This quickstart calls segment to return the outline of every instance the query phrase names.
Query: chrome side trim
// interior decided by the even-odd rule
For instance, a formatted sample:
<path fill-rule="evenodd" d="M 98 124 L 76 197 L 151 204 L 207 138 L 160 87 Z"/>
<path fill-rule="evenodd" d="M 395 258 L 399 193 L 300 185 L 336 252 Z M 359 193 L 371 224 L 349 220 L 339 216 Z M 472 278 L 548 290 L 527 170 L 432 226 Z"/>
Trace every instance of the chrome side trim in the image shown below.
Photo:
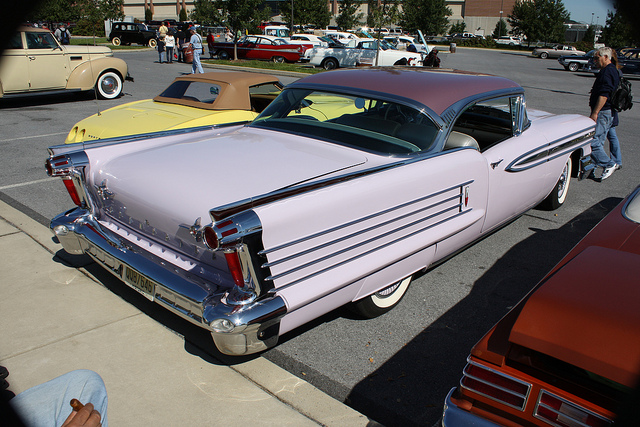
<path fill-rule="evenodd" d="M 526 382 L 505 374 L 499 371 L 472 361 L 467 357 L 467 366 L 464 367 L 463 376 L 460 381 L 460 387 L 480 395 L 504 405 L 523 411 L 527 402 L 531 391 L 532 385 Z M 467 373 L 467 369 L 470 365 L 490 372 L 496 375 L 525 386 L 527 390 L 525 394 L 520 394 L 512 391 L 493 383 L 481 379 Z M 463 382 L 464 378 L 469 378 L 516 397 L 521 398 L 523 402 L 522 406 L 516 406 L 474 389 L 464 385 Z"/>
<path fill-rule="evenodd" d="M 520 156 L 512 161 L 505 169 L 507 172 L 517 172 L 526 170 L 538 166 L 556 158 L 563 156 L 589 144 L 594 134 L 593 128 L 588 128 L 548 143 L 546 143 Z"/>

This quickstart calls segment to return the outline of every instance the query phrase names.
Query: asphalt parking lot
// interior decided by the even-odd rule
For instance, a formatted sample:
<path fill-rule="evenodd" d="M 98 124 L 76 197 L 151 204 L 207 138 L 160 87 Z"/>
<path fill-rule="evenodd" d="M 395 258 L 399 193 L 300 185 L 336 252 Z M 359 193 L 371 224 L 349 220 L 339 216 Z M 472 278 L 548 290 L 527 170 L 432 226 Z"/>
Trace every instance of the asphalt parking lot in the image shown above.
<path fill-rule="evenodd" d="M 621 114 L 618 134 L 622 144 L 623 168 L 604 182 L 572 180 L 567 201 L 561 209 L 553 212 L 531 210 L 509 225 L 446 262 L 416 278 L 399 306 L 385 316 L 365 321 L 354 317 L 346 310 L 337 310 L 288 335 L 276 347 L 261 355 L 384 425 L 433 425 L 440 417 L 443 400 L 449 389 L 457 384 L 471 346 L 503 315 L 581 238 L 610 210 L 640 183 L 636 165 L 640 158 L 637 136 L 640 132 L 640 106 Z M 157 52 L 147 51 L 115 53 L 128 63 L 135 82 L 125 84 L 126 95 L 116 100 L 97 102 L 87 95 L 70 95 L 0 101 L 0 149 L 0 198 L 43 223 L 73 205 L 61 183 L 46 176 L 43 166 L 47 147 L 61 143 L 74 123 L 89 115 L 114 105 L 155 96 L 177 76 L 190 71 L 190 66 L 183 64 L 156 64 Z M 455 54 L 441 53 L 442 67 L 497 74 L 513 79 L 525 88 L 528 107 L 556 113 L 588 114 L 588 96 L 593 80 L 592 74 L 566 72 L 555 60 L 534 59 L 521 52 L 493 51 L 458 48 Z M 282 77 L 284 83 L 291 82 L 291 77 Z M 635 86 L 640 80 L 631 78 Z"/>

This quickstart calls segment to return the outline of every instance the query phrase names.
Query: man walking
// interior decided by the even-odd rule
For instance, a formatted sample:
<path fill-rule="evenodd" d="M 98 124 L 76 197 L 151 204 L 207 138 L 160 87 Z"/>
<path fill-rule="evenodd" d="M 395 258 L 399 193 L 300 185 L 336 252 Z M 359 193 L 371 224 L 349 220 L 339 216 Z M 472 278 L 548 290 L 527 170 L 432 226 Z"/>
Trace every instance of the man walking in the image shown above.
<path fill-rule="evenodd" d="M 190 42 L 191 47 L 193 52 L 192 69 L 192 74 L 199 73 L 204 73 L 200 60 L 203 48 L 201 36 L 197 34 L 195 27 L 191 27 L 190 30 L 191 35 Z"/>
<path fill-rule="evenodd" d="M 615 63 L 612 61 L 613 55 L 611 48 L 607 47 L 603 47 L 598 49 L 594 55 L 594 59 L 600 71 L 597 75 L 591 90 L 589 101 L 589 105 L 591 109 L 590 118 L 596 122 L 595 133 L 594 138 L 591 143 L 592 152 L 591 156 L 596 166 L 604 169 L 600 179 L 602 181 L 610 177 L 617 168 L 615 161 L 611 159 L 604 149 L 604 145 L 609 131 L 613 123 L 612 107 L 610 102 L 613 91 L 617 88 L 619 81 L 619 74 Z"/>

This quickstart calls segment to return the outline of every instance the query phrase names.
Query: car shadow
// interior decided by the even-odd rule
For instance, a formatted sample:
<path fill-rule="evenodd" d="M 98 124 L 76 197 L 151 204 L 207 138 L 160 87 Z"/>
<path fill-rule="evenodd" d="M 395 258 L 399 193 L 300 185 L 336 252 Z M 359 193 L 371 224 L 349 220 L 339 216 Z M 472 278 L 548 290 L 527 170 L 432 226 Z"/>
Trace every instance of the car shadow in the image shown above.
<path fill-rule="evenodd" d="M 433 425 L 441 418 L 444 399 L 449 390 L 458 384 L 471 347 L 513 306 L 583 237 L 611 210 L 620 202 L 620 198 L 608 198 L 586 210 L 557 230 L 534 230 L 535 234 L 513 247 L 475 282 L 469 294 L 408 343 L 378 369 L 359 382 L 349 393 L 346 402 L 353 408 L 388 427 L 394 426 Z M 528 213 L 535 215 L 535 210 Z"/>
<path fill-rule="evenodd" d="M 0 110 L 2 109 L 44 106 L 69 103 L 92 101 L 102 102 L 103 100 L 96 99 L 96 94 L 91 90 L 87 91 L 77 92 L 62 92 L 54 94 L 28 95 L 21 97 L 0 98 Z M 129 95 L 124 92 L 123 91 L 122 96 Z"/>

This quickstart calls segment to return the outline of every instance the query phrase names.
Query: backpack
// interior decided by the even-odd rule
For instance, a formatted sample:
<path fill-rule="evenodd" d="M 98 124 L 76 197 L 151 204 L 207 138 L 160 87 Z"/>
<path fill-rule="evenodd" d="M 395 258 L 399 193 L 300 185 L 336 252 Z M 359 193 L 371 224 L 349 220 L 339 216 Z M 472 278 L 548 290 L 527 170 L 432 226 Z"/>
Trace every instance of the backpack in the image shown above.
<path fill-rule="evenodd" d="M 633 104 L 633 100 L 631 87 L 631 83 L 625 78 L 624 78 L 620 72 L 620 78 L 619 83 L 615 90 L 613 91 L 610 102 L 612 106 L 612 108 L 619 112 L 627 110 L 632 108 Z"/>
<path fill-rule="evenodd" d="M 67 30 L 65 29 L 66 30 L 61 30 L 61 44 L 66 45 L 68 45 L 70 42 L 69 34 Z"/>

